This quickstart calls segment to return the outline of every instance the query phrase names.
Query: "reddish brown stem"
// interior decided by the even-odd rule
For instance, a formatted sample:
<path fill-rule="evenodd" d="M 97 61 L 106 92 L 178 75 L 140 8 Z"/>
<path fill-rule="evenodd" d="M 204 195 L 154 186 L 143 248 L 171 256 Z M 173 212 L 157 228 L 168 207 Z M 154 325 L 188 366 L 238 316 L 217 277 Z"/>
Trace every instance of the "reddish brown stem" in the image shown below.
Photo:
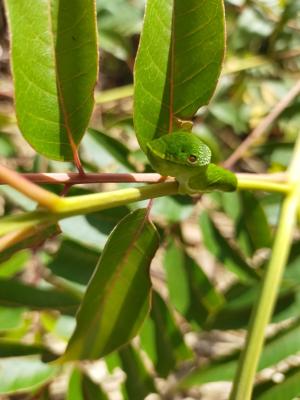
<path fill-rule="evenodd" d="M 47 183 L 48 184 L 67 184 L 72 185 L 79 184 L 102 183 L 116 183 L 120 182 L 139 183 L 156 183 L 160 182 L 162 178 L 161 175 L 154 173 L 123 173 L 118 174 L 110 173 L 87 173 L 83 175 L 79 173 L 26 173 L 17 175 L 22 177 L 27 179 L 26 180 L 39 184 Z M 0 175 L 0 184 L 7 183 Z"/>
<path fill-rule="evenodd" d="M 68 193 L 72 187 L 73 186 L 72 183 L 66 183 L 64 186 L 64 187 L 61 193 L 60 194 L 61 197 L 65 197 Z M 79 174 L 80 176 L 80 173 Z"/>
<path fill-rule="evenodd" d="M 14 188 L 28 197 L 39 203 L 39 205 L 48 208 L 52 208 L 54 203 L 60 198 L 52 193 L 42 188 L 25 178 L 20 174 L 1 165 L 0 166 L 0 182 L 8 185 Z"/>
<path fill-rule="evenodd" d="M 170 181 L 174 178 L 168 177 L 163 177 L 156 173 L 88 173 L 83 176 L 78 173 L 26 173 L 17 175 L 37 184 L 59 184 L 66 185 L 69 187 L 78 184 L 107 183 L 159 183 L 165 181 Z M 237 173 L 237 178 L 252 179 L 279 182 L 286 182 L 286 174 L 284 173 L 261 174 L 241 173 Z M 1 172 L 0 174 L 0 184 L 9 183 L 1 178 Z"/>
<path fill-rule="evenodd" d="M 85 173 L 80 160 L 77 148 L 72 144 L 72 146 L 74 162 L 78 171 L 81 176 L 85 176 Z"/>

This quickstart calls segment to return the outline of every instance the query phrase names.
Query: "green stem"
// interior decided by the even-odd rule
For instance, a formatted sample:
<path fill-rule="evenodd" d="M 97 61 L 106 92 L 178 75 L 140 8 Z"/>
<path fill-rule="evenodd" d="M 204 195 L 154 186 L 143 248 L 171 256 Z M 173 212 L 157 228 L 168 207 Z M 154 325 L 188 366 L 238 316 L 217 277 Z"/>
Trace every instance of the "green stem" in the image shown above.
<path fill-rule="evenodd" d="M 61 198 L 52 205 L 52 212 L 46 211 L 39 211 L 3 218 L 0 223 L 0 236 L 21 229 L 26 229 L 39 224 L 55 223 L 61 219 L 75 215 L 90 213 L 127 204 L 133 202 L 169 195 L 177 194 L 179 185 L 175 182 L 162 183 L 144 186 L 137 188 L 132 188 L 124 189 L 108 192 L 79 196 L 75 196 L 67 198 Z"/>
<path fill-rule="evenodd" d="M 23 176 L 16 172 L 7 168 L 0 164 L 0 181 L 4 182 L 38 203 L 39 205 L 50 209 L 60 200 L 59 196 L 55 195 L 54 193 L 50 192 L 27 180 Z"/>
<path fill-rule="evenodd" d="M 49 283 L 50 283 L 55 287 L 67 293 L 68 293 L 76 298 L 81 302 L 84 296 L 85 289 L 84 287 L 80 288 L 80 285 L 77 285 L 68 281 L 67 280 L 53 274 L 50 273 L 42 277 Z"/>
<path fill-rule="evenodd" d="M 243 179 L 242 177 L 238 177 L 238 189 L 241 190 L 259 190 L 263 191 L 270 192 L 289 193 L 291 188 L 289 183 L 278 183 L 266 180 L 257 180 L 254 178 L 250 180 L 251 179 Z"/>
<path fill-rule="evenodd" d="M 274 307 L 280 286 L 283 273 L 289 254 L 293 238 L 293 233 L 296 220 L 298 206 L 300 198 L 300 181 L 298 177 L 298 172 L 300 169 L 300 136 L 295 147 L 293 160 L 289 169 L 288 174 L 289 190 L 283 204 L 278 227 L 273 247 L 272 255 L 263 282 L 260 296 L 252 314 L 247 338 L 245 347 L 240 358 L 238 370 L 235 379 L 231 395 L 229 400 L 250 400 L 256 371 L 263 345 L 266 328 L 270 320 Z"/>
<path fill-rule="evenodd" d="M 131 97 L 133 94 L 133 85 L 126 85 L 124 86 L 118 87 L 100 92 L 96 92 L 95 95 L 95 102 L 98 104 L 103 104 L 109 102 L 116 101 L 120 100 L 124 98 Z"/>
<path fill-rule="evenodd" d="M 40 211 L 36 211 L 20 214 L 14 215 L 2 218 L 1 217 L 0 224 L 0 237 L 9 233 L 24 230 L 32 231 L 33 234 L 35 229 L 30 229 L 39 226 L 42 224 L 46 226 L 56 223 L 59 218 L 57 215 L 47 211 L 42 211 L 38 210 Z"/>
<path fill-rule="evenodd" d="M 61 199 L 60 203 L 57 203 L 54 211 L 59 214 L 61 219 L 62 218 L 73 215 L 89 213 L 109 208 L 117 207 L 128 203 L 174 194 L 178 193 L 178 184 L 175 182 L 165 182 L 167 183 L 162 183 L 144 186 L 137 188 L 131 188 L 101 193 L 92 194 L 81 196 L 77 196 Z"/>
<path fill-rule="evenodd" d="M 39 224 L 31 225 L 27 227 L 13 231 L 8 234 L 4 236 L 0 237 L 0 253 L 9 248 L 31 237 L 48 228 L 49 224 L 49 223 L 44 224 L 40 223 Z"/>
<path fill-rule="evenodd" d="M 61 198 L 55 195 L 51 200 L 47 202 L 46 207 L 50 208 L 50 212 L 40 210 L 35 212 L 3 218 L 0 223 L 0 235 L 4 235 L 13 231 L 24 229 L 28 229 L 39 224 L 55 223 L 59 220 L 73 215 L 84 214 L 124 205 L 133 202 L 169 195 L 177 194 L 178 190 L 178 186 L 176 182 L 167 182 L 144 186 L 137 188 L 131 188 L 102 193 L 91 194 L 82 196 L 77 196 L 66 198 Z M 256 179 L 256 177 L 246 176 L 242 174 L 237 174 L 238 180 L 238 189 L 273 191 L 283 193 L 287 193 L 290 186 L 288 183 L 279 183 L 273 180 L 272 175 L 269 179 Z M 52 193 L 42 189 L 44 195 Z M 27 184 L 32 184 L 28 181 Z"/>

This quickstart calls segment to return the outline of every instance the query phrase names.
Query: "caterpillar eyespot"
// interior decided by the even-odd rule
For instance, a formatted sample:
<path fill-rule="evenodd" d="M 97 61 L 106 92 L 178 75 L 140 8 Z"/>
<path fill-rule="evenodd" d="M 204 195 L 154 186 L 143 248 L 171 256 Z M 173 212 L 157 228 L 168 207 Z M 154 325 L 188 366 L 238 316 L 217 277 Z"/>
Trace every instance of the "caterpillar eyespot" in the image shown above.
<path fill-rule="evenodd" d="M 197 156 L 193 155 L 190 155 L 188 158 L 188 162 L 192 164 L 196 162 L 197 160 Z"/>

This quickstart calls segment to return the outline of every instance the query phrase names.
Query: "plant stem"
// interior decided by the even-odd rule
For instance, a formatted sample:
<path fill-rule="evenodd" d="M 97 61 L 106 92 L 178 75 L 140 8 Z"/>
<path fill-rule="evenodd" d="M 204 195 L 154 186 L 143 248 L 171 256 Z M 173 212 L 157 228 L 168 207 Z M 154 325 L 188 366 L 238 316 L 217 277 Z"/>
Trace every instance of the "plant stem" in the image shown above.
<path fill-rule="evenodd" d="M 89 213 L 119 206 L 138 201 L 169 195 L 177 194 L 178 190 L 178 185 L 176 181 L 149 185 L 138 188 L 134 188 L 124 189 L 108 192 L 92 194 L 80 196 L 75 196 L 67 198 L 60 198 L 53 206 L 52 212 L 46 211 L 36 211 L 29 213 L 2 218 L 0 224 L 0 236 L 7 234 L 16 230 L 25 229 L 41 224 L 53 224 L 61 219 L 76 215 Z"/>
<path fill-rule="evenodd" d="M 78 173 L 71 172 L 67 173 L 28 173 L 18 174 L 27 180 L 39 184 L 68 184 L 72 185 L 79 184 L 104 183 L 116 183 L 120 182 L 133 183 L 157 183 L 161 181 L 162 177 L 160 174 L 154 173 L 87 173 L 83 175 Z M 1 175 L 0 177 L 0 184 L 5 183 L 5 182 L 1 180 Z"/>
<path fill-rule="evenodd" d="M 61 199 L 56 195 L 40 187 L 29 181 L 16 172 L 9 169 L 1 165 L 0 166 L 0 180 L 5 183 L 9 185 L 25 195 L 35 201 L 40 205 L 46 208 L 52 209 L 53 205 Z"/>
<path fill-rule="evenodd" d="M 270 320 L 274 307 L 280 286 L 281 280 L 291 247 L 293 236 L 293 232 L 296 220 L 298 206 L 300 198 L 300 182 L 298 176 L 300 168 L 300 136 L 297 141 L 292 162 L 289 169 L 288 174 L 290 188 L 284 201 L 283 204 L 278 227 L 273 247 L 272 255 L 263 282 L 260 296 L 251 316 L 250 324 L 245 347 L 240 358 L 238 370 L 235 379 L 231 395 L 229 400 L 250 400 L 252 391 L 255 374 L 263 345 L 266 328 Z"/>
<path fill-rule="evenodd" d="M 279 183 L 267 181 L 252 179 L 254 180 L 238 178 L 238 189 L 241 190 L 259 190 L 269 192 L 289 193 L 290 189 L 290 185 L 286 183 Z"/>
<path fill-rule="evenodd" d="M 0 226 L 0 236 L 4 235 L 14 231 L 19 233 L 13 237 L 3 238 L 3 247 L 16 240 L 23 235 L 29 236 L 35 231 L 35 227 L 44 224 L 52 224 L 63 218 L 73 215 L 83 214 L 115 207 L 133 202 L 177 193 L 177 184 L 173 179 L 169 182 L 159 183 L 138 188 L 131 188 L 110 192 L 93 194 L 66 198 L 62 198 L 38 186 L 31 182 L 26 178 L 34 179 L 38 182 L 52 182 L 69 184 L 95 182 L 98 180 L 104 182 L 109 182 L 113 181 L 118 182 L 159 182 L 163 178 L 158 174 L 92 174 L 88 175 L 74 174 L 57 174 L 53 176 L 52 174 L 32 174 L 23 176 L 0 165 L 0 179 L 9 184 L 24 194 L 36 201 L 42 206 L 50 210 L 50 213 L 42 210 L 21 215 L 13 216 L 2 219 Z M 239 189 L 261 190 L 274 192 L 287 193 L 290 189 L 290 185 L 286 180 L 286 174 L 262 174 L 261 176 L 256 174 L 245 174 L 239 173 L 237 176 Z"/>
<path fill-rule="evenodd" d="M 46 226 L 45 226 L 41 224 L 37 226 L 32 226 L 28 228 L 23 229 L 11 232 L 8 234 L 4 236 L 0 237 L 0 252 L 1 252 L 17 244 L 22 241 L 26 240 L 26 239 L 31 237 L 36 234 L 41 230 L 45 229 Z"/>
<path fill-rule="evenodd" d="M 119 206 L 133 202 L 169 195 L 176 194 L 178 191 L 178 184 L 175 182 L 169 182 L 143 186 L 139 188 L 131 188 L 113 191 L 111 192 L 98 193 L 80 196 L 75 196 L 67 198 L 61 199 L 60 203 L 57 203 L 55 211 L 57 213 L 63 218 L 67 216 L 89 213 L 105 209 Z"/>
<path fill-rule="evenodd" d="M 169 195 L 177 194 L 177 183 L 173 180 L 170 182 L 159 183 L 136 188 L 131 188 L 102 193 L 91 194 L 82 196 L 77 196 L 66 198 L 61 198 L 46 190 L 40 188 L 14 172 L 10 171 L 14 175 L 14 187 L 23 193 L 28 193 L 29 197 L 38 200 L 36 188 L 40 189 L 42 196 L 42 200 L 41 205 L 49 209 L 52 212 L 47 212 L 42 210 L 25 214 L 3 218 L 0 223 L 0 235 L 4 235 L 13 231 L 28 229 L 41 224 L 52 224 L 63 218 L 74 215 L 89 213 L 119 206 L 138 201 Z M 286 193 L 289 189 L 289 183 L 279 183 L 285 181 L 285 176 L 281 174 L 277 176 L 270 174 L 270 179 L 267 181 L 267 175 L 262 176 L 246 174 L 237 174 L 238 180 L 238 189 L 245 189 L 271 191 Z M 161 180 L 162 177 L 158 174 L 149 174 L 150 181 Z M 138 179 L 138 177 L 125 174 L 122 179 Z M 34 190 L 34 196 L 29 190 L 33 184 Z M 113 174 L 115 179 L 118 179 L 117 175 Z M 77 179 L 78 174 L 72 178 Z M 146 178 L 144 173 L 142 179 Z M 21 187 L 18 186 L 21 181 Z M 86 179 L 81 177 L 80 179 Z"/>
<path fill-rule="evenodd" d="M 100 92 L 96 92 L 95 95 L 95 102 L 98 104 L 102 104 L 114 101 L 122 100 L 121 99 L 133 96 L 133 85 L 124 85 L 126 86 L 122 86 L 107 90 Z"/>
<path fill-rule="evenodd" d="M 83 298 L 85 290 L 84 286 L 81 289 L 79 284 L 77 284 L 77 285 L 68 281 L 65 279 L 50 273 L 47 274 L 44 274 L 43 278 L 48 282 L 58 289 L 62 290 L 67 293 L 68 293 L 76 298 L 81 302 Z"/>
<path fill-rule="evenodd" d="M 87 173 L 83 175 L 78 173 L 70 172 L 66 173 L 24 173 L 18 175 L 33 183 L 40 184 L 66 184 L 73 185 L 80 184 L 103 183 L 157 183 L 161 182 L 163 177 L 157 173 Z M 286 173 L 255 174 L 253 173 L 235 173 L 239 181 L 249 180 L 254 182 L 259 181 L 283 183 L 286 183 Z M 7 182 L 3 181 L 0 174 L 0 185 Z M 174 181 L 174 178 L 168 177 L 168 181 Z"/>
<path fill-rule="evenodd" d="M 287 181 L 287 173 L 285 172 L 282 172 L 278 173 L 264 173 L 260 174 L 256 173 L 236 173 L 238 180 L 249 180 L 254 181 L 252 180 L 259 181 L 265 181 L 281 183 L 286 183 Z"/>
<path fill-rule="evenodd" d="M 37 231 L 33 228 L 40 229 L 41 225 L 48 226 L 56 223 L 60 218 L 55 214 L 51 212 L 38 210 L 36 211 L 20 214 L 10 216 L 1 218 L 0 223 L 0 237 L 1 237 L 12 232 L 21 232 L 21 231 L 34 234 Z M 6 244 L 10 237 L 6 237 L 8 238 L 3 238 L 3 242 L 0 242 L 0 245 L 6 248 Z M 15 241 L 13 244 L 17 243 Z M 15 236 L 11 236 L 12 238 Z"/>

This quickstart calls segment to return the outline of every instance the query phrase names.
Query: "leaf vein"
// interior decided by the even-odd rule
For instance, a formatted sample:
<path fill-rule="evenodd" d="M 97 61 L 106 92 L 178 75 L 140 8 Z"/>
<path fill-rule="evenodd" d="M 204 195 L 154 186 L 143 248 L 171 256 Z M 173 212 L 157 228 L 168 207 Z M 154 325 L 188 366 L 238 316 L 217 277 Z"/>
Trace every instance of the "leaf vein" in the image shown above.
<path fill-rule="evenodd" d="M 214 32 L 212 35 L 207 38 L 205 38 L 199 42 L 198 42 L 189 48 L 186 49 L 179 55 L 182 56 L 189 52 L 193 50 L 193 51 L 199 47 L 203 45 L 203 43 L 207 43 L 217 36 L 217 32 Z"/>
<path fill-rule="evenodd" d="M 207 96 L 204 96 L 211 91 L 209 90 L 207 90 L 207 91 L 201 94 L 201 95 L 194 99 L 190 102 L 184 105 L 180 108 L 175 111 L 175 114 L 180 114 L 183 110 L 187 108 L 191 105 L 196 102 L 200 99 Z M 205 104 L 207 104 L 206 102 Z"/>
<path fill-rule="evenodd" d="M 25 77 L 29 84 L 34 86 L 40 90 L 41 91 L 53 97 L 57 98 L 57 94 L 55 92 L 55 94 L 44 88 L 43 88 L 37 84 L 34 80 L 30 79 L 22 69 L 19 69 L 19 72 Z"/>
<path fill-rule="evenodd" d="M 143 91 L 147 93 L 149 95 L 160 105 L 168 109 L 169 109 L 169 106 L 162 101 L 158 98 L 148 89 L 144 86 L 143 81 L 142 81 L 138 82 L 138 83 Z"/>
<path fill-rule="evenodd" d="M 80 24 L 80 23 L 85 17 L 88 11 L 88 7 L 87 6 L 84 10 L 84 11 L 78 19 L 78 20 L 74 22 L 74 24 L 68 27 L 63 30 L 59 30 L 57 34 L 59 35 L 63 35 L 67 32 L 71 31 L 73 29 L 78 25 Z"/>
<path fill-rule="evenodd" d="M 196 12 L 196 11 L 202 7 L 203 7 L 203 4 L 198 4 L 194 7 L 189 9 L 185 12 L 181 13 L 177 13 L 177 18 L 186 17 L 188 14 Z"/>
<path fill-rule="evenodd" d="M 65 79 L 61 79 L 60 83 L 67 83 L 72 81 L 76 79 L 85 75 L 88 75 L 90 70 L 91 69 L 95 67 L 92 66 L 89 70 L 85 71 L 83 71 Z"/>
<path fill-rule="evenodd" d="M 71 117 L 86 105 L 87 102 L 92 98 L 92 94 L 89 94 L 83 102 L 76 108 L 70 113 L 68 114 L 69 118 Z"/>
<path fill-rule="evenodd" d="M 187 32 L 186 34 L 178 38 L 177 36 L 177 43 L 181 41 L 183 41 L 198 33 L 209 25 L 210 25 L 212 21 L 213 21 L 216 16 L 217 12 L 217 9 L 216 8 L 214 15 L 211 16 L 204 24 L 197 26 L 197 28 L 192 31 Z"/>
<path fill-rule="evenodd" d="M 77 46 L 65 48 L 63 50 L 57 51 L 56 49 L 56 56 L 61 56 L 63 54 L 67 54 L 65 53 L 71 52 L 75 50 L 77 50 L 89 44 L 94 43 L 94 40 L 92 39 L 81 43 Z"/>
<path fill-rule="evenodd" d="M 175 84 L 174 83 L 174 87 L 178 87 L 188 82 L 193 79 L 194 79 L 204 71 L 209 65 L 213 64 L 213 62 L 210 62 L 204 65 L 194 73 L 190 75 L 183 80 Z"/>
<path fill-rule="evenodd" d="M 142 108 L 140 108 L 140 111 L 145 121 L 147 122 L 157 130 L 155 131 L 159 131 L 163 133 L 167 133 L 166 132 L 163 128 L 159 127 L 159 126 L 149 119 L 148 115 L 146 114 Z"/>
<path fill-rule="evenodd" d="M 50 119 L 39 116 L 28 111 L 26 111 L 26 114 L 29 115 L 34 118 L 38 120 L 44 121 L 47 122 L 65 127 L 65 125 L 61 122 L 50 120 Z"/>

